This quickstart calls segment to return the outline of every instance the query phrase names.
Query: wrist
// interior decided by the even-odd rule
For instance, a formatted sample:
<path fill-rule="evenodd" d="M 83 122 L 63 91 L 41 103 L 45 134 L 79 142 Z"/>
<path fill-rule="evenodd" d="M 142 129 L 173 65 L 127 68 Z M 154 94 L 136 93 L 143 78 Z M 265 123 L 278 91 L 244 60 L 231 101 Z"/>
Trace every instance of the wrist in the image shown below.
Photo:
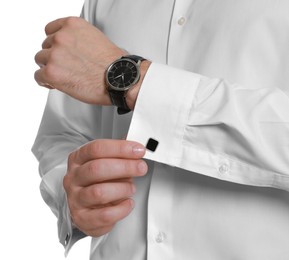
<path fill-rule="evenodd" d="M 126 101 L 128 106 L 131 110 L 135 110 L 134 109 L 138 95 L 139 92 L 143 81 L 146 74 L 151 64 L 151 62 L 147 60 L 145 60 L 141 62 L 140 69 L 140 78 L 136 85 L 129 90 L 126 97 Z"/>

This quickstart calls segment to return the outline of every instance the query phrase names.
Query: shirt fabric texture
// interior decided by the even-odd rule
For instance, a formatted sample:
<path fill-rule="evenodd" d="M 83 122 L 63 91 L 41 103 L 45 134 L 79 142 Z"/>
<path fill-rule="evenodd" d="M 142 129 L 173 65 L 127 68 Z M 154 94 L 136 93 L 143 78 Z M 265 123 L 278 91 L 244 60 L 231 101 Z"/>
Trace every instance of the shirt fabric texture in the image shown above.
<path fill-rule="evenodd" d="M 289 2 L 285 0 L 244 0 L 240 1 L 222 0 L 217 1 L 209 0 L 86 0 L 81 16 L 100 29 L 117 45 L 130 53 L 142 56 L 152 61 L 141 88 L 134 112 L 119 116 L 115 108 L 97 106 L 85 104 L 55 90 L 50 91 L 40 128 L 33 147 L 33 151 L 40 163 L 41 187 L 42 196 L 58 219 L 59 240 L 66 247 L 66 254 L 74 243 L 85 235 L 72 227 L 62 182 L 66 169 L 66 158 L 70 152 L 89 141 L 100 138 L 127 139 L 141 142 L 145 145 L 149 138 L 157 140 L 159 144 L 155 152 L 147 151 L 145 158 L 149 166 L 149 173 L 144 177 L 135 179 L 137 191 L 134 197 L 136 206 L 130 215 L 118 223 L 111 232 L 99 238 L 92 238 L 91 259 L 130 260 L 185 260 L 189 259 L 208 260 L 289 260 L 289 98 L 289 57 L 288 53 L 289 33 Z"/>

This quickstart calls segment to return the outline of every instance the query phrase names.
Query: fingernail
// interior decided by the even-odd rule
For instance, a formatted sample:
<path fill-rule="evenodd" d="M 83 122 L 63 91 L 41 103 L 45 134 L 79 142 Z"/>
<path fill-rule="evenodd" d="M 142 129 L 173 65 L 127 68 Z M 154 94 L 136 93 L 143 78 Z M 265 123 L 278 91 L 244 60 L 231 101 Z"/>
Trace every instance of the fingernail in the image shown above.
<path fill-rule="evenodd" d="M 135 154 L 143 154 L 145 151 L 145 147 L 138 145 L 135 146 L 134 145 L 132 149 Z"/>
<path fill-rule="evenodd" d="M 147 165 L 144 161 L 140 161 L 138 164 L 138 168 L 139 172 L 143 175 L 144 173 L 145 175 L 148 169 Z"/>

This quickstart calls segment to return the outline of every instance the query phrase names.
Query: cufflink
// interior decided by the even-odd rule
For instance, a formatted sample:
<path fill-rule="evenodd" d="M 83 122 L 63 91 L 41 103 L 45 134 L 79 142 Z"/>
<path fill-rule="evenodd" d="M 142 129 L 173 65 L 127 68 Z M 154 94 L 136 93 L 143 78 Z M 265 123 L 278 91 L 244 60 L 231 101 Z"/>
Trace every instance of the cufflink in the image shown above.
<path fill-rule="evenodd" d="M 66 236 L 64 243 L 65 246 L 67 246 L 70 240 L 70 235 L 69 232 Z"/>
<path fill-rule="evenodd" d="M 156 140 L 152 138 L 149 138 L 148 143 L 147 141 L 146 147 L 147 149 L 153 152 L 155 152 L 158 146 L 159 142 Z"/>

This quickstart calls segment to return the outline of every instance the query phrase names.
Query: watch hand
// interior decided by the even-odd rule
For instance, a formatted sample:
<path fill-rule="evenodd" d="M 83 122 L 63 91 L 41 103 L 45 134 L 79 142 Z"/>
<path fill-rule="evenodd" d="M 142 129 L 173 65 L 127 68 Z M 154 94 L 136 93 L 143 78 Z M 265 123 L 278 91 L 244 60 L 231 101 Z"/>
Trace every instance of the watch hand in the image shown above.
<path fill-rule="evenodd" d="M 115 79 L 122 77 L 123 77 L 123 74 L 116 76 Z"/>

